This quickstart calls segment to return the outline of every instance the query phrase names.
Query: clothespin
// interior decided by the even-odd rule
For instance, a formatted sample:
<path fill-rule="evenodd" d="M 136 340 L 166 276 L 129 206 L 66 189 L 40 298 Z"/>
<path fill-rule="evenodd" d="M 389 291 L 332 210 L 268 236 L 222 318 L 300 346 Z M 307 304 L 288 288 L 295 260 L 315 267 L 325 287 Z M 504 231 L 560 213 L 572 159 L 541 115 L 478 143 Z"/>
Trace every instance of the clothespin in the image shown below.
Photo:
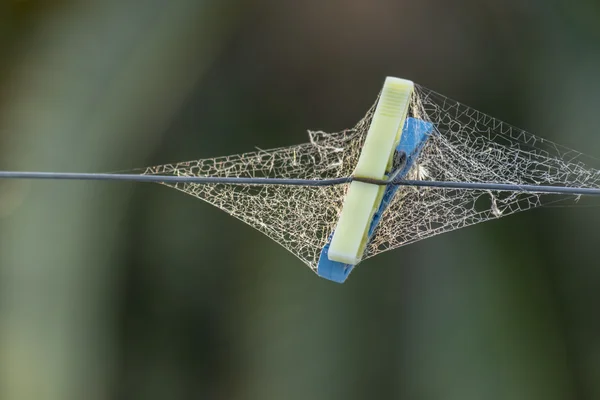
<path fill-rule="evenodd" d="M 413 82 L 397 78 L 387 77 L 370 126 L 353 176 L 381 180 L 389 179 L 392 175 L 395 179 L 402 179 L 409 172 L 433 129 L 433 124 L 416 118 L 407 118 L 408 108 L 414 87 Z M 321 277 L 340 283 L 344 282 L 354 267 L 362 258 L 365 250 L 385 210 L 391 202 L 399 186 L 395 185 L 385 186 L 353 181 L 348 190 L 338 222 L 321 253 L 317 270 Z M 403 163 L 394 169 L 394 155 L 404 155 Z"/>

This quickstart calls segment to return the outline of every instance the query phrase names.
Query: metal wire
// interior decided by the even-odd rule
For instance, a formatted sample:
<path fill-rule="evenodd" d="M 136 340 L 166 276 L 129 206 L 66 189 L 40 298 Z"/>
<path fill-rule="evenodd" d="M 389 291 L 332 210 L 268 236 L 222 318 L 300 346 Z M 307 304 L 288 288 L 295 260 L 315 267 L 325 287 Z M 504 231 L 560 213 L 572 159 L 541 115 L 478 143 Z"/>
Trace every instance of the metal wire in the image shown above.
<path fill-rule="evenodd" d="M 399 179 L 381 180 L 357 177 L 346 177 L 331 179 L 313 180 L 299 179 L 261 178 L 177 176 L 128 174 L 90 173 L 43 172 L 0 171 L 0 179 L 76 180 L 121 181 L 163 183 L 223 184 L 236 185 L 272 185 L 295 186 L 331 186 L 349 183 L 353 181 L 379 185 L 391 185 L 440 188 L 463 190 L 505 191 L 539 193 L 600 196 L 600 188 L 591 188 L 556 186 L 526 185 L 495 183 L 462 182 L 442 181 L 408 180 Z"/>

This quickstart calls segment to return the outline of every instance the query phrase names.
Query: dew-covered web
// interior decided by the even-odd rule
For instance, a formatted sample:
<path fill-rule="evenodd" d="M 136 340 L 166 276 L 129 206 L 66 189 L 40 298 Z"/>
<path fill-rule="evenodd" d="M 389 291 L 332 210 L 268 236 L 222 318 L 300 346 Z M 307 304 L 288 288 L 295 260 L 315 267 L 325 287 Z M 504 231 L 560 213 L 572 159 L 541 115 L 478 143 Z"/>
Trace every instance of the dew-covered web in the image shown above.
<path fill-rule="evenodd" d="M 409 112 L 410 116 L 432 122 L 435 129 L 406 179 L 467 182 L 484 182 L 581 187 L 600 187 L 600 171 L 588 168 L 583 162 L 583 155 L 504 123 L 420 86 L 416 85 Z M 312 269 L 316 269 L 321 250 L 335 227 L 342 206 L 347 185 L 316 187 L 177 183 L 168 185 L 208 202 L 255 228 L 290 251 Z M 403 187 L 399 188 L 395 197 L 383 216 L 367 248 L 364 258 L 446 232 L 533 208 L 558 199 L 576 200 L 575 196 L 561 196 L 519 192 Z M 214 158 L 148 167 L 144 173 L 184 176 L 245 177 L 326 179 L 351 176 L 357 161 L 374 111 L 373 106 L 367 114 L 354 128 L 337 133 L 309 132 L 309 142 L 305 144 Z"/>

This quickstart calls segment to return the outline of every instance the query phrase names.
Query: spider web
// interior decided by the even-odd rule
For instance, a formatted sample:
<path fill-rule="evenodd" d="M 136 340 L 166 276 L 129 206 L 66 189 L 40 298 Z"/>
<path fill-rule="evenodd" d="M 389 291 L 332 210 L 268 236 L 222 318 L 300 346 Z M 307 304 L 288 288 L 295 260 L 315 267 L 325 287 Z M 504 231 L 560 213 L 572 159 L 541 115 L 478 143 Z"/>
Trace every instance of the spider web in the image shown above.
<path fill-rule="evenodd" d="M 435 129 L 406 179 L 423 180 L 569 186 L 574 187 L 600 187 L 600 171 L 585 166 L 582 154 L 516 128 L 416 84 L 408 115 L 433 123 Z M 335 227 L 348 185 L 318 187 L 164 183 L 169 186 L 208 202 L 253 227 L 284 247 L 315 271 L 320 252 Z M 567 199 L 576 200 L 576 196 L 561 196 L 519 192 L 400 187 L 390 205 L 384 213 L 365 252 L 365 259 L 386 251 L 443 233 L 540 206 L 548 202 Z M 309 143 L 241 154 L 148 167 L 144 173 L 184 176 L 252 177 L 312 179 L 327 179 L 351 176 L 358 159 L 375 107 L 353 128 L 337 133 L 309 132 Z"/>

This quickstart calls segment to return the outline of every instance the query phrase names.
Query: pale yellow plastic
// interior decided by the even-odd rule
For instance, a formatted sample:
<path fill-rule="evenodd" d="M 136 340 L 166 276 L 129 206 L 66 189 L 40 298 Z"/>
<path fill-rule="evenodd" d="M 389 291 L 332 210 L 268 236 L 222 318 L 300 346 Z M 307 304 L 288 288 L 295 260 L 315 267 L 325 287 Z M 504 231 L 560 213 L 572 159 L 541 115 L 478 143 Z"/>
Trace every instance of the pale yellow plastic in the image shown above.
<path fill-rule="evenodd" d="M 385 175 L 391 167 L 394 151 L 400 140 L 414 86 L 412 81 L 387 76 L 353 176 L 377 179 L 385 179 Z M 330 260 L 355 265 L 361 260 L 367 244 L 369 227 L 373 216 L 380 204 L 385 187 L 361 182 L 352 182 L 346 195 L 341 213 L 331 241 L 328 256 Z"/>

